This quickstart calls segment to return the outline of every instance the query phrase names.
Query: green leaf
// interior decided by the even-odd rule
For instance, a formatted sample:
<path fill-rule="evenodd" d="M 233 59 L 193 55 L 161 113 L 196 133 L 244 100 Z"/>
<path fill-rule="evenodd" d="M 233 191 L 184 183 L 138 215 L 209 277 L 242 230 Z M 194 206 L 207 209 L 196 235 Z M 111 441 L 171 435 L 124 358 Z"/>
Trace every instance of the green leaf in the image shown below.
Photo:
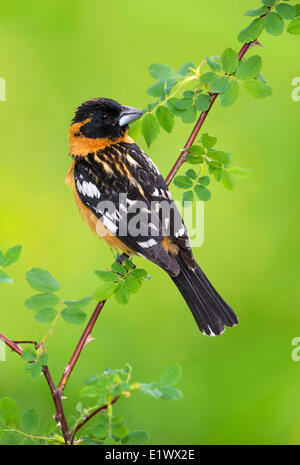
<path fill-rule="evenodd" d="M 203 201 L 208 201 L 211 197 L 211 192 L 205 187 L 199 184 L 195 186 L 194 187 L 194 191 L 198 198 Z"/>
<path fill-rule="evenodd" d="M 197 175 L 195 171 L 196 170 L 190 169 L 186 171 L 185 175 L 192 179 L 196 179 Z"/>
<path fill-rule="evenodd" d="M 166 103 L 166 105 L 170 111 L 174 116 L 181 116 L 181 115 L 183 112 L 183 110 L 179 110 L 176 106 L 175 104 L 178 99 L 174 98 L 170 98 Z"/>
<path fill-rule="evenodd" d="M 160 129 L 159 123 L 153 114 L 146 114 L 142 121 L 142 133 L 145 139 L 147 146 L 150 147 L 150 146 L 157 137 L 159 133 Z"/>
<path fill-rule="evenodd" d="M 285 19 L 290 20 L 295 18 L 296 14 L 296 10 L 294 6 L 286 4 L 287 3 L 280 3 L 276 8 L 277 11 L 280 16 Z"/>
<path fill-rule="evenodd" d="M 203 163 L 203 158 L 204 157 L 193 154 L 188 153 L 186 157 L 186 161 L 191 164 L 198 164 L 196 165 Z"/>
<path fill-rule="evenodd" d="M 13 446 L 20 445 L 21 441 L 21 436 L 16 432 L 11 432 L 13 433 L 8 433 L 8 434 L 5 438 L 4 445 L 11 445 Z"/>
<path fill-rule="evenodd" d="M 231 49 L 232 48 L 228 48 L 223 52 L 222 57 L 222 64 L 223 70 L 225 74 L 233 74 L 236 70 L 238 66 L 239 62 L 238 55 L 235 50 Z"/>
<path fill-rule="evenodd" d="M 22 356 L 21 354 L 22 359 L 28 362 L 35 361 L 37 357 L 37 355 L 35 347 L 32 345 L 28 346 L 23 350 Z"/>
<path fill-rule="evenodd" d="M 81 309 L 86 307 L 93 299 L 92 295 L 78 300 L 63 300 L 63 302 L 67 307 L 74 308 L 74 307 L 79 308 Z"/>
<path fill-rule="evenodd" d="M 48 365 L 49 361 L 49 357 L 47 353 L 42 353 L 40 357 L 39 356 L 39 361 L 41 364 L 42 365 Z"/>
<path fill-rule="evenodd" d="M 190 108 L 184 111 L 181 115 L 182 121 L 185 123 L 190 123 L 194 122 L 197 116 L 197 113 L 195 108 L 193 107 Z"/>
<path fill-rule="evenodd" d="M 128 135 L 134 139 L 135 140 L 139 137 L 141 133 L 141 129 L 142 119 L 140 118 L 130 124 Z"/>
<path fill-rule="evenodd" d="M 124 285 L 127 290 L 132 293 L 136 293 L 139 289 L 141 285 L 141 281 L 131 274 L 129 274 L 125 279 L 125 283 Z"/>
<path fill-rule="evenodd" d="M 257 18 L 251 22 L 249 26 L 244 29 L 239 33 L 238 38 L 239 41 L 244 43 L 248 43 L 253 41 L 257 39 L 263 31 L 264 29 L 264 18 Z"/>
<path fill-rule="evenodd" d="M 155 63 L 149 66 L 149 72 L 154 79 L 161 79 L 163 80 L 168 79 L 174 76 L 175 74 L 172 68 L 171 69 L 168 65 Z"/>
<path fill-rule="evenodd" d="M 15 401 L 11 398 L 6 397 L 1 399 L 0 400 L 0 423 L 1 423 L 6 427 L 13 427 L 18 428 L 20 424 L 20 411 L 19 407 Z"/>
<path fill-rule="evenodd" d="M 159 106 L 156 111 L 156 116 L 158 121 L 161 126 L 166 132 L 171 133 L 174 125 L 174 116 L 173 116 L 168 108 L 164 106 Z"/>
<path fill-rule="evenodd" d="M 203 184 L 201 185 L 208 186 L 210 184 L 210 180 L 209 176 L 202 176 L 198 179 L 198 183 Z"/>
<path fill-rule="evenodd" d="M 209 158 L 210 158 L 219 162 L 225 166 L 227 167 L 230 164 L 231 160 L 231 156 L 228 152 L 220 151 L 210 151 L 209 154 Z"/>
<path fill-rule="evenodd" d="M 298 16 L 296 19 L 292 20 L 289 24 L 287 28 L 287 32 L 294 35 L 299 35 L 300 33 L 300 19 Z"/>
<path fill-rule="evenodd" d="M 36 379 L 39 377 L 42 370 L 42 366 L 40 362 L 30 362 L 26 364 L 25 369 L 25 373 L 29 375 L 31 378 L 32 379 Z"/>
<path fill-rule="evenodd" d="M 189 146 L 186 150 L 190 153 L 200 156 L 204 154 L 205 152 L 205 151 L 202 146 L 195 144 L 196 145 Z"/>
<path fill-rule="evenodd" d="M 180 99 L 176 99 L 175 102 L 174 101 L 176 107 L 180 110 L 185 110 L 189 108 L 193 105 L 193 99 L 191 98 L 182 98 Z"/>
<path fill-rule="evenodd" d="M 163 386 L 173 386 L 178 383 L 182 375 L 182 367 L 178 364 L 174 364 L 166 369 L 163 373 L 160 378 L 160 385 Z"/>
<path fill-rule="evenodd" d="M 295 10 L 295 15 L 296 17 L 300 16 L 300 3 L 299 3 L 294 6 Z"/>
<path fill-rule="evenodd" d="M 4 259 L 2 263 L 2 266 L 5 267 L 9 266 L 15 263 L 19 260 L 21 253 L 22 249 L 22 245 L 18 245 L 7 250 L 5 254 L 4 255 Z"/>
<path fill-rule="evenodd" d="M 95 291 L 94 296 L 93 296 L 95 300 L 100 301 L 106 300 L 114 293 L 117 286 L 115 283 L 107 282 L 103 284 Z"/>
<path fill-rule="evenodd" d="M 97 277 L 101 280 L 105 282 L 111 282 L 116 283 L 114 282 L 119 282 L 120 279 L 118 274 L 114 272 L 96 270 L 95 273 Z"/>
<path fill-rule="evenodd" d="M 86 315 L 81 309 L 77 308 L 64 308 L 61 314 L 62 318 L 68 323 L 72 324 L 79 325 L 83 324 L 86 318 Z"/>
<path fill-rule="evenodd" d="M 159 80 L 150 86 L 146 91 L 148 95 L 155 97 L 160 97 L 164 94 L 165 90 L 165 81 L 161 80 Z"/>
<path fill-rule="evenodd" d="M 0 283 L 7 283 L 12 284 L 13 282 L 9 275 L 4 271 L 2 270 L 0 270 Z"/>
<path fill-rule="evenodd" d="M 210 136 L 209 135 L 208 133 L 203 133 L 201 137 L 201 141 L 203 145 L 206 149 L 211 149 L 216 143 L 218 138 Z"/>
<path fill-rule="evenodd" d="M 244 14 L 247 16 L 260 16 L 265 15 L 269 11 L 267 7 L 265 6 L 262 7 L 258 9 L 253 9 L 249 10 Z"/>
<path fill-rule="evenodd" d="M 118 438 L 123 438 L 127 436 L 129 432 L 129 431 L 125 424 L 122 423 L 112 424 L 112 435 Z"/>
<path fill-rule="evenodd" d="M 127 272 L 127 271 L 125 267 L 119 263 L 118 262 L 114 262 L 111 266 L 111 270 L 122 275 L 123 277 Z"/>
<path fill-rule="evenodd" d="M 218 77 L 211 83 L 210 88 L 210 92 L 213 93 L 220 93 L 220 94 L 225 92 L 228 90 L 230 83 L 230 81 L 228 77 L 224 76 L 220 77 Z"/>
<path fill-rule="evenodd" d="M 274 6 L 276 0 L 261 0 L 263 4 L 267 6 L 267 7 L 271 7 Z"/>
<path fill-rule="evenodd" d="M 194 66 L 195 66 L 193 62 L 186 62 L 185 64 L 180 67 L 176 74 L 178 74 L 182 76 L 187 76 L 185 75 L 189 74 L 190 70 L 189 68 L 194 68 Z"/>
<path fill-rule="evenodd" d="M 220 94 L 220 99 L 221 105 L 222 107 L 226 107 L 232 105 L 236 100 L 238 96 L 239 90 L 239 85 L 237 81 L 232 81 L 229 86 L 227 90 L 227 91 L 222 94 Z"/>
<path fill-rule="evenodd" d="M 138 445 L 143 444 L 149 440 L 149 436 L 147 432 L 143 431 L 131 431 L 126 437 L 122 439 L 122 444 L 131 445 Z"/>
<path fill-rule="evenodd" d="M 242 80 L 248 80 L 253 78 L 257 76 L 257 75 L 260 71 L 262 66 L 262 60 L 260 56 L 256 55 L 255 55 L 243 61 L 240 64 L 236 74 L 237 79 Z"/>
<path fill-rule="evenodd" d="M 57 314 L 57 312 L 55 309 L 51 308 L 43 308 L 37 312 L 34 317 L 39 323 L 47 324 L 53 321 L 55 318 Z"/>
<path fill-rule="evenodd" d="M 182 399 L 183 395 L 181 391 L 179 389 L 172 387 L 163 386 L 161 389 L 162 393 L 163 394 L 161 398 L 164 400 L 178 400 Z"/>
<path fill-rule="evenodd" d="M 23 415 L 22 419 L 21 430 L 31 435 L 35 433 L 39 426 L 40 422 L 40 415 L 38 411 L 36 409 L 32 408 L 28 408 Z"/>
<path fill-rule="evenodd" d="M 0 250 L 0 266 L 1 266 L 4 260 L 4 252 L 3 254 L 2 250 Z"/>
<path fill-rule="evenodd" d="M 29 285 L 34 289 L 41 292 L 47 292 L 58 291 L 60 287 L 59 283 L 56 280 L 48 271 L 38 268 L 34 268 L 26 273 L 26 279 Z"/>
<path fill-rule="evenodd" d="M 253 79 L 245 82 L 244 86 L 248 93 L 255 98 L 264 98 L 264 97 L 272 95 L 272 89 L 265 83 L 259 80 L 255 79 Z"/>
<path fill-rule="evenodd" d="M 225 171 L 222 177 L 222 183 L 226 189 L 231 190 L 233 189 L 234 185 L 233 178 L 230 174 L 230 173 Z"/>
<path fill-rule="evenodd" d="M 119 304 L 124 305 L 128 303 L 130 297 L 130 293 L 126 287 L 125 286 L 123 282 L 121 282 L 117 287 L 115 290 L 114 295 L 116 300 Z"/>
<path fill-rule="evenodd" d="M 189 177 L 188 176 L 180 175 L 182 176 L 177 176 L 174 180 L 174 182 L 175 186 L 176 186 L 183 189 L 187 189 L 191 187 L 192 187 L 193 183 Z"/>
<path fill-rule="evenodd" d="M 210 105 L 211 98 L 210 97 L 208 94 L 200 94 L 196 99 L 195 104 L 195 108 L 199 111 L 207 111 Z"/>
<path fill-rule="evenodd" d="M 233 167 L 229 169 L 230 174 L 237 177 L 247 178 L 251 176 L 252 174 L 250 170 L 236 167 Z"/>
<path fill-rule="evenodd" d="M 210 71 L 211 72 L 207 72 L 200 76 L 200 82 L 207 85 L 212 83 L 217 77 L 217 76 L 214 72 Z"/>
<path fill-rule="evenodd" d="M 137 268 L 135 269 L 130 273 L 138 279 L 144 279 L 147 275 L 147 271 L 143 269 L 139 269 Z"/>
<path fill-rule="evenodd" d="M 182 195 L 182 199 L 183 203 L 186 202 L 192 202 L 194 197 L 193 191 L 189 190 L 188 191 L 184 191 Z"/>
<path fill-rule="evenodd" d="M 281 35 L 284 29 L 284 23 L 283 19 L 276 13 L 272 12 L 266 16 L 265 19 L 265 28 L 268 33 L 273 35 L 276 36 Z"/>
<path fill-rule="evenodd" d="M 212 71 L 216 71 L 217 72 L 221 71 L 221 65 L 218 60 L 220 60 L 220 57 L 216 57 L 214 56 L 212 57 L 206 57 L 206 60 L 208 65 Z"/>
<path fill-rule="evenodd" d="M 51 293 L 41 293 L 28 298 L 25 302 L 25 306 L 32 310 L 36 311 L 41 309 L 44 308 L 55 307 L 60 301 L 59 297 L 55 294 Z"/>

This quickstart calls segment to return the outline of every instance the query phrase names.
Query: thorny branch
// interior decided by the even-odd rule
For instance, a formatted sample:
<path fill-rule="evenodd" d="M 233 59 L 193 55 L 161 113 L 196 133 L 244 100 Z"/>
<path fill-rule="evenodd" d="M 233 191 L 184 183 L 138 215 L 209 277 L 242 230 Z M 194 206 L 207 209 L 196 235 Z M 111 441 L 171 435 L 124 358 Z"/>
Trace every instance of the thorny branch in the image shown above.
<path fill-rule="evenodd" d="M 56 387 L 49 371 L 48 366 L 43 366 L 42 371 L 48 384 L 55 405 L 56 413 L 54 417 L 59 424 L 64 438 L 65 444 L 73 444 L 76 433 L 92 418 L 98 413 L 106 409 L 110 405 L 118 401 L 120 396 L 115 397 L 109 404 L 105 404 L 101 406 L 89 415 L 76 426 L 72 433 L 66 419 L 62 403 L 64 390 L 71 374 L 84 348 L 91 338 L 91 333 L 104 306 L 107 301 L 102 301 L 97 304 L 93 313 L 84 331 L 68 364 L 67 364 L 58 386 Z M 209 109 L 201 113 L 185 145 L 183 150 L 166 178 L 167 185 L 169 185 L 180 168 L 185 161 L 188 149 L 194 142 L 208 115 L 219 94 L 212 94 Z M 21 356 L 23 352 L 22 348 L 18 344 L 28 343 L 33 344 L 38 348 L 39 344 L 33 341 L 13 341 L 0 333 L 0 339 L 17 354 Z M 238 56 L 240 61 L 251 47 L 255 45 L 262 45 L 256 40 L 252 42 L 244 44 L 241 49 Z M 119 260 L 123 260 L 126 258 L 123 254 Z"/>

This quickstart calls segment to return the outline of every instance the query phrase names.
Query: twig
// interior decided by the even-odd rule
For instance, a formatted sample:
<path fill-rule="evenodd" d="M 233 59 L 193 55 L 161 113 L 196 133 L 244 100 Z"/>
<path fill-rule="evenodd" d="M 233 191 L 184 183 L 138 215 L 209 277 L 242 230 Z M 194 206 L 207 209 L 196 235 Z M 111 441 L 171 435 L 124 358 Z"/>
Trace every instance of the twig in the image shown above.
<path fill-rule="evenodd" d="M 186 160 L 186 156 L 188 152 L 186 149 L 191 146 L 194 142 L 199 132 L 203 125 L 206 118 L 219 94 L 218 93 L 214 93 L 209 96 L 211 97 L 210 102 L 209 108 L 205 111 L 201 112 L 200 116 L 193 129 L 185 145 L 183 150 L 173 166 L 171 170 L 166 178 L 166 184 L 169 185 L 180 168 L 185 161 Z M 262 45 L 256 40 L 249 43 L 244 44 L 240 50 L 238 56 L 240 62 L 245 54 L 252 46 L 257 45 Z"/>

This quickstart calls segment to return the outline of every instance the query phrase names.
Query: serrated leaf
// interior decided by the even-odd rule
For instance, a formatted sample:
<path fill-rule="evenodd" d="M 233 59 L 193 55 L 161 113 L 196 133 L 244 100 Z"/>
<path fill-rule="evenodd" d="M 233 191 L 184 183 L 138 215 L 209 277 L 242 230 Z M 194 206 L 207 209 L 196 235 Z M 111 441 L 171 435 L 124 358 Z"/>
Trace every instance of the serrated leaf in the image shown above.
<path fill-rule="evenodd" d="M 208 149 L 211 149 L 216 143 L 218 138 L 210 136 L 209 135 L 208 133 L 203 133 L 201 137 L 201 141 L 204 147 Z"/>
<path fill-rule="evenodd" d="M 263 98 L 272 95 L 272 89 L 265 83 L 259 80 L 255 79 L 253 79 L 245 82 L 244 86 L 248 93 L 255 98 Z"/>
<path fill-rule="evenodd" d="M 138 279 L 142 279 L 146 277 L 147 275 L 147 271 L 143 269 L 137 268 L 135 269 L 130 273 Z"/>
<path fill-rule="evenodd" d="M 198 183 L 203 184 L 201 185 L 208 186 L 210 184 L 210 180 L 209 176 L 202 176 L 198 179 Z"/>
<path fill-rule="evenodd" d="M 157 137 L 159 133 L 160 129 L 160 126 L 157 120 L 153 114 L 146 114 L 144 118 L 142 120 L 142 133 L 145 139 L 147 146 L 150 147 L 150 146 Z"/>
<path fill-rule="evenodd" d="M 209 72 L 207 72 L 200 76 L 200 82 L 207 85 L 210 84 L 218 77 L 217 74 L 211 71 Z"/>
<path fill-rule="evenodd" d="M 87 296 L 87 297 L 77 300 L 63 300 L 63 303 L 68 307 L 76 307 L 81 309 L 86 307 L 93 299 L 93 297 L 91 296 Z"/>
<path fill-rule="evenodd" d="M 131 431 L 126 437 L 122 439 L 122 444 L 131 445 L 138 445 L 143 444 L 149 440 L 149 436 L 147 432 L 143 431 Z"/>
<path fill-rule="evenodd" d="M 31 378 L 32 379 L 37 379 L 40 375 L 42 370 L 42 366 L 40 362 L 30 362 L 26 364 L 25 369 L 25 373 L 29 375 Z"/>
<path fill-rule="evenodd" d="M 20 245 L 16 246 L 15 246 L 9 249 L 5 252 L 3 261 L 2 262 L 2 266 L 5 267 L 9 266 L 15 263 L 19 260 L 22 250 L 22 246 Z"/>
<path fill-rule="evenodd" d="M 21 427 L 22 431 L 23 431 L 31 435 L 35 433 L 39 426 L 40 422 L 40 415 L 38 411 L 36 409 L 32 408 L 28 408 L 23 415 L 22 420 Z"/>
<path fill-rule="evenodd" d="M 128 303 L 130 297 L 130 293 L 126 287 L 125 287 L 123 282 L 121 282 L 117 287 L 115 290 L 114 295 L 116 300 L 119 304 L 124 305 Z"/>
<path fill-rule="evenodd" d="M 44 354 L 43 352 L 39 358 L 39 362 L 42 364 L 40 365 L 48 365 L 49 361 L 49 356 L 48 354 L 44 352 Z"/>
<path fill-rule="evenodd" d="M 166 103 L 166 105 L 170 111 L 174 116 L 181 116 L 181 115 L 183 112 L 183 110 L 179 110 L 176 106 L 175 104 L 178 99 L 174 98 L 170 98 Z"/>
<path fill-rule="evenodd" d="M 122 275 L 123 276 L 127 273 L 126 268 L 122 265 L 120 263 L 114 262 L 111 266 L 111 270 Z"/>
<path fill-rule="evenodd" d="M 163 373 L 160 378 L 160 385 L 163 386 L 173 386 L 178 383 L 182 375 L 182 367 L 178 364 L 174 364 L 166 369 Z"/>
<path fill-rule="evenodd" d="M 265 18 L 265 28 L 268 33 L 275 36 L 281 35 L 284 29 L 284 22 L 282 18 L 277 13 L 271 12 Z"/>
<path fill-rule="evenodd" d="M 182 176 L 177 176 L 174 180 L 174 182 L 175 186 L 176 186 L 183 189 L 187 189 L 191 187 L 192 187 L 193 183 L 189 177 L 188 176 L 180 175 Z"/>
<path fill-rule="evenodd" d="M 173 116 L 168 108 L 164 106 L 159 106 L 156 111 L 156 116 L 158 121 L 160 125 L 166 132 L 171 133 L 174 125 L 174 116 Z"/>
<path fill-rule="evenodd" d="M 34 289 L 41 292 L 51 292 L 59 290 L 60 286 L 56 279 L 52 275 L 51 273 L 46 270 L 38 268 L 34 268 L 26 273 L 26 279 L 29 285 Z"/>
<path fill-rule="evenodd" d="M 131 123 L 130 125 L 128 135 L 134 139 L 135 140 L 139 137 L 141 133 L 141 129 L 142 119 L 140 118 Z"/>
<path fill-rule="evenodd" d="M 231 160 L 231 156 L 228 152 L 220 151 L 210 151 L 208 155 L 212 160 L 215 160 L 221 163 L 222 164 L 226 167 L 230 164 Z"/>
<path fill-rule="evenodd" d="M 229 169 L 229 171 L 233 176 L 247 178 L 251 176 L 252 174 L 250 170 L 236 167 L 233 167 Z"/>
<path fill-rule="evenodd" d="M 30 309 L 34 311 L 40 310 L 40 309 L 49 307 L 53 308 L 54 307 L 60 302 L 60 298 L 55 294 L 51 293 L 41 293 L 28 298 L 25 302 L 25 306 Z"/>
<path fill-rule="evenodd" d="M 216 60 L 220 60 L 220 57 L 206 57 L 206 61 L 208 65 L 212 71 L 217 71 L 218 73 L 221 69 L 221 64 Z"/>
<path fill-rule="evenodd" d="M 4 271 L 2 270 L 0 270 L 0 283 L 7 283 L 12 284 L 13 282 L 9 275 Z"/>
<path fill-rule="evenodd" d="M 216 93 L 221 94 L 227 91 L 229 87 L 230 83 L 230 81 L 228 77 L 224 76 L 220 77 L 218 77 L 211 83 L 210 88 L 210 92 L 212 93 Z"/>
<path fill-rule="evenodd" d="M 181 99 L 176 99 L 174 102 L 175 106 L 180 110 L 185 110 L 189 108 L 193 105 L 193 99 L 191 98 L 179 98 Z"/>
<path fill-rule="evenodd" d="M 257 18 L 251 22 L 249 26 L 244 29 L 239 33 L 238 38 L 239 41 L 244 43 L 248 43 L 253 41 L 257 39 L 263 31 L 264 29 L 264 18 Z"/>
<path fill-rule="evenodd" d="M 194 66 L 195 66 L 193 62 L 187 62 L 181 66 L 178 70 L 176 74 L 178 74 L 182 76 L 187 76 L 185 75 L 189 74 L 190 70 L 189 68 L 194 68 Z"/>
<path fill-rule="evenodd" d="M 189 146 L 186 150 L 190 153 L 200 156 L 204 154 L 205 152 L 205 151 L 201 145 L 200 145 L 194 144 L 196 145 Z"/>
<path fill-rule="evenodd" d="M 287 32 L 294 35 L 299 35 L 300 33 L 300 19 L 298 16 L 296 19 L 292 20 L 289 24 L 287 28 Z"/>
<path fill-rule="evenodd" d="M 232 48 L 227 48 L 223 53 L 221 59 L 222 57 L 222 65 L 224 73 L 229 75 L 234 73 L 238 67 L 239 61 L 238 55 L 235 50 L 231 49 Z"/>
<path fill-rule="evenodd" d="M 77 308 L 64 308 L 61 314 L 62 318 L 68 323 L 72 324 L 79 325 L 83 324 L 86 318 L 86 315 L 81 309 Z"/>
<path fill-rule="evenodd" d="M 168 79 L 174 76 L 175 74 L 172 68 L 171 69 L 168 65 L 162 64 L 154 63 L 149 66 L 149 72 L 153 78 L 157 79 L 162 80 Z"/>
<path fill-rule="evenodd" d="M 52 322 L 55 318 L 57 314 L 57 312 L 55 309 L 51 308 L 44 308 L 36 312 L 34 318 L 40 323 L 47 324 Z"/>
<path fill-rule="evenodd" d="M 117 286 L 117 284 L 109 282 L 105 282 L 107 283 L 103 283 L 95 292 L 93 296 L 95 300 L 99 301 L 103 301 L 108 299 L 108 298 L 112 296 L 112 295 L 115 291 Z"/>
<path fill-rule="evenodd" d="M 261 0 L 263 4 L 269 7 L 275 6 L 274 5 L 276 0 Z"/>
<path fill-rule="evenodd" d="M 165 90 L 165 81 L 161 80 L 159 80 L 150 86 L 146 91 L 148 95 L 155 97 L 160 97 L 164 94 Z"/>
<path fill-rule="evenodd" d="M 262 60 L 260 56 L 256 55 L 255 55 L 243 61 L 240 64 L 236 74 L 237 79 L 242 80 L 248 80 L 256 77 L 259 72 L 260 72 L 262 65 Z"/>
<path fill-rule="evenodd" d="M 110 282 L 115 283 L 113 282 L 118 282 L 120 279 L 118 274 L 114 272 L 97 270 L 96 269 L 95 273 L 97 277 L 101 280 L 105 282 Z"/>
<path fill-rule="evenodd" d="M 239 85 L 237 81 L 231 81 L 228 88 L 223 94 L 220 94 L 220 98 L 221 106 L 223 107 L 227 107 L 233 104 L 237 99 L 239 92 Z"/>
<path fill-rule="evenodd" d="M 194 171 L 196 170 L 190 169 L 186 171 L 185 175 L 192 179 L 196 179 L 197 175 L 198 174 Z"/>
<path fill-rule="evenodd" d="M 191 123 L 195 121 L 197 116 L 197 113 L 195 107 L 190 107 L 190 108 L 184 111 L 181 115 L 182 121 L 185 123 Z"/>
<path fill-rule="evenodd" d="M 253 17 L 265 15 L 269 11 L 267 7 L 265 6 L 262 7 L 258 9 L 254 9 L 248 10 L 245 14 L 245 16 L 255 16 Z"/>
<path fill-rule="evenodd" d="M 131 274 L 129 274 L 125 279 L 125 283 L 124 285 L 127 290 L 132 293 L 136 293 L 139 289 L 141 285 L 141 281 Z"/>
<path fill-rule="evenodd" d="M 207 94 L 199 94 L 195 101 L 195 108 L 199 111 L 207 111 L 210 105 L 211 97 Z"/>
<path fill-rule="evenodd" d="M 112 435 L 120 439 L 124 438 L 128 435 L 129 431 L 127 427 L 123 424 L 122 423 L 112 424 Z"/>
<path fill-rule="evenodd" d="M 163 394 L 161 398 L 164 400 L 178 400 L 182 399 L 183 395 L 181 391 L 178 389 L 174 387 L 170 387 L 164 386 L 161 388 L 162 394 Z"/>
<path fill-rule="evenodd" d="M 198 198 L 203 201 L 208 201 L 211 197 L 211 192 L 205 187 L 199 184 L 194 186 L 194 191 Z"/>
<path fill-rule="evenodd" d="M 0 423 L 7 427 L 14 427 L 18 428 L 20 424 L 20 410 L 18 405 L 12 398 L 6 397 L 1 399 L 0 400 Z"/>
<path fill-rule="evenodd" d="M 285 19 L 290 20 L 295 18 L 296 14 L 296 10 L 294 6 L 286 4 L 287 3 L 280 3 L 276 8 L 277 11 L 280 16 Z"/>
<path fill-rule="evenodd" d="M 36 350 L 33 345 L 31 346 L 27 346 L 23 351 L 21 356 L 23 360 L 28 361 L 26 362 L 35 361 L 37 357 L 37 355 Z"/>

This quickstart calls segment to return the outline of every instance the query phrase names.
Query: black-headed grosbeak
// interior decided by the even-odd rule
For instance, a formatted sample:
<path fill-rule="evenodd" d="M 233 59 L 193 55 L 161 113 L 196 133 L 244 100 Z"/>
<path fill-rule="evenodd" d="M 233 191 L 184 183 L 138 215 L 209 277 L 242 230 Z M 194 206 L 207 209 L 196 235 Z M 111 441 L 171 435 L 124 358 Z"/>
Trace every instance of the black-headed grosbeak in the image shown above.
<path fill-rule="evenodd" d="M 123 106 L 113 100 L 105 98 L 90 99 L 78 107 L 71 124 L 69 133 L 70 151 L 73 161 L 68 173 L 66 182 L 70 185 L 74 193 L 76 203 L 84 219 L 95 234 L 104 238 L 111 247 L 128 255 L 139 255 L 155 263 L 168 273 L 186 301 L 201 332 L 210 336 L 222 334 L 225 326 L 231 327 L 237 324 L 238 320 L 234 312 L 213 287 L 194 259 L 187 230 L 173 200 L 165 181 L 154 163 L 138 146 L 128 134 L 129 124 L 143 113 L 135 108 Z M 168 206 L 173 208 L 162 209 L 163 204 Z M 129 228 L 131 222 L 136 228 Z M 137 216 L 137 205 L 140 211 Z M 161 214 L 164 209 L 167 213 Z"/>

